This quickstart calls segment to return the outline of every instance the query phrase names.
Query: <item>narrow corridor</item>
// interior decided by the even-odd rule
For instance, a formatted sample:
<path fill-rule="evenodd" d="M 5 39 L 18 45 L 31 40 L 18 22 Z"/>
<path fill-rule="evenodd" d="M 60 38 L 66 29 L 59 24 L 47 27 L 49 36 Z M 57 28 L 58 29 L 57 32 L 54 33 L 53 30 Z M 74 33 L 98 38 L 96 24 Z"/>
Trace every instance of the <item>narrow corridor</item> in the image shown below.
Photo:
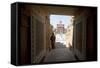
<path fill-rule="evenodd" d="M 79 6 L 63 5 L 60 7 L 61 5 L 52 5 L 46 4 L 48 5 L 40 4 L 36 4 L 18 3 L 14 3 L 13 5 L 12 3 L 11 12 L 12 10 L 11 16 L 12 20 L 11 21 L 11 63 L 15 65 L 37 64 L 47 63 L 54 62 L 54 63 L 59 62 L 64 62 L 69 61 L 73 62 L 87 61 L 97 61 L 97 7 L 89 6 L 88 7 L 84 6 Z M 17 11 L 17 15 L 16 13 Z"/>
<path fill-rule="evenodd" d="M 49 54 L 45 57 L 44 62 L 48 62 L 46 63 L 51 62 L 55 62 L 68 61 L 76 61 L 76 59 L 74 55 L 69 49 L 70 48 L 65 48 L 64 45 L 63 46 L 61 42 L 59 45 L 56 45 L 56 49 L 54 49 L 49 53 L 47 53 Z"/>

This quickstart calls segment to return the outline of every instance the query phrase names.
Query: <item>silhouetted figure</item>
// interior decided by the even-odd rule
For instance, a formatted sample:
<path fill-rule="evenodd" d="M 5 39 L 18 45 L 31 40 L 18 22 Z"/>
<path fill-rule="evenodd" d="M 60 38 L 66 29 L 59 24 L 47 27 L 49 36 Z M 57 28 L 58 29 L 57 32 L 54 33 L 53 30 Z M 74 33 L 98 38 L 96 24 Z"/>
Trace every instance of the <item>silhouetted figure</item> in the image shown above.
<path fill-rule="evenodd" d="M 52 37 L 50 37 L 52 49 L 56 48 L 55 47 L 55 36 L 53 32 L 51 36 Z"/>
<path fill-rule="evenodd" d="M 72 47 L 72 46 L 69 42 L 69 47 L 71 51 Z"/>

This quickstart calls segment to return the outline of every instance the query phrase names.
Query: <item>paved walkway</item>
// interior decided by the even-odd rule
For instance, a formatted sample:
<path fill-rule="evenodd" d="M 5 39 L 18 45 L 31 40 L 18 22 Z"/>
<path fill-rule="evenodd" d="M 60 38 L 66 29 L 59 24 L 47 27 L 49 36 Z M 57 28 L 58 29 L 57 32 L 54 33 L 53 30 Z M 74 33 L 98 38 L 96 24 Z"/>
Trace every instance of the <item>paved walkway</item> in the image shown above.
<path fill-rule="evenodd" d="M 61 44 L 60 47 L 57 47 L 57 48 L 52 50 L 47 56 L 45 57 L 44 62 L 58 62 L 58 61 L 76 61 L 76 59 L 75 56 L 73 54 L 68 48 L 65 48 L 65 47 L 61 47 Z M 60 47 L 61 47 L 61 48 Z"/>

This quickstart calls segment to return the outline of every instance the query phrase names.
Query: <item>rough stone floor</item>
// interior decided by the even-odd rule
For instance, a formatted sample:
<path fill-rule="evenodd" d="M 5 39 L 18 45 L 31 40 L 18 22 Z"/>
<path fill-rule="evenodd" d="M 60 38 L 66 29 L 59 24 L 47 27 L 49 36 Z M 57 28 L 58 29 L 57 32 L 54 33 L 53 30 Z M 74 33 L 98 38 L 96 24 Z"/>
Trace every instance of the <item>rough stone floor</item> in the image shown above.
<path fill-rule="evenodd" d="M 58 42 L 56 45 L 56 48 L 51 51 L 50 50 L 50 54 L 49 52 L 48 54 L 45 58 L 43 62 L 53 62 L 66 61 L 76 61 L 76 59 L 72 52 L 68 49 L 69 48 L 64 47 L 64 45 L 60 43 L 58 46 Z"/>

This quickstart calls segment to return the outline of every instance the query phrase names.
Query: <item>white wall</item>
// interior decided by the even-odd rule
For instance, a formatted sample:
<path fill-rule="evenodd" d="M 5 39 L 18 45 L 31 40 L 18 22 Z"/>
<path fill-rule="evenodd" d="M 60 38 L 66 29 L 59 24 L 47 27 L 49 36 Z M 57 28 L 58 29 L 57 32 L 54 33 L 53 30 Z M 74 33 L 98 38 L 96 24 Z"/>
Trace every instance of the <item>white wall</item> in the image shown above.
<path fill-rule="evenodd" d="M 10 36 L 11 38 L 10 33 L 10 26 L 11 28 L 10 24 L 10 20 L 11 12 L 10 14 L 11 10 L 10 12 L 11 7 L 10 9 L 10 4 L 16 1 L 16 0 L 1 0 L 0 5 L 0 68 L 16 68 L 16 67 L 10 64 L 10 53 L 11 55 L 10 50 L 11 50 L 10 47 Z M 99 66 L 100 59 L 100 49 L 98 49 L 98 54 L 99 58 L 98 56 L 99 60 L 98 58 L 99 61 L 97 62 L 90 62 L 74 63 L 68 63 L 60 64 L 44 65 L 37 65 L 33 66 L 35 65 L 29 66 L 21 66 L 18 68 L 28 68 L 26 67 L 33 68 L 31 67 L 40 68 L 76 68 L 74 67 L 81 68 L 79 67 L 84 68 L 90 67 L 93 68 L 99 68 L 100 64 Z M 61 4 L 72 5 L 85 5 L 89 6 L 87 5 L 95 6 L 99 6 L 98 9 L 99 9 L 98 12 L 100 12 L 100 0 L 18 0 L 17 1 L 19 1 L 23 2 L 21 1 L 28 2 L 26 1 L 30 2 L 34 2 L 49 3 Z M 100 41 L 100 30 L 98 30 L 98 41 Z M 100 13 L 97 14 L 99 15 L 98 18 L 99 20 L 98 21 L 100 22 Z M 98 25 L 98 29 L 100 29 L 100 24 L 99 22 Z M 100 45 L 100 42 L 98 42 L 98 45 Z M 100 48 L 100 46 L 97 47 Z"/>

